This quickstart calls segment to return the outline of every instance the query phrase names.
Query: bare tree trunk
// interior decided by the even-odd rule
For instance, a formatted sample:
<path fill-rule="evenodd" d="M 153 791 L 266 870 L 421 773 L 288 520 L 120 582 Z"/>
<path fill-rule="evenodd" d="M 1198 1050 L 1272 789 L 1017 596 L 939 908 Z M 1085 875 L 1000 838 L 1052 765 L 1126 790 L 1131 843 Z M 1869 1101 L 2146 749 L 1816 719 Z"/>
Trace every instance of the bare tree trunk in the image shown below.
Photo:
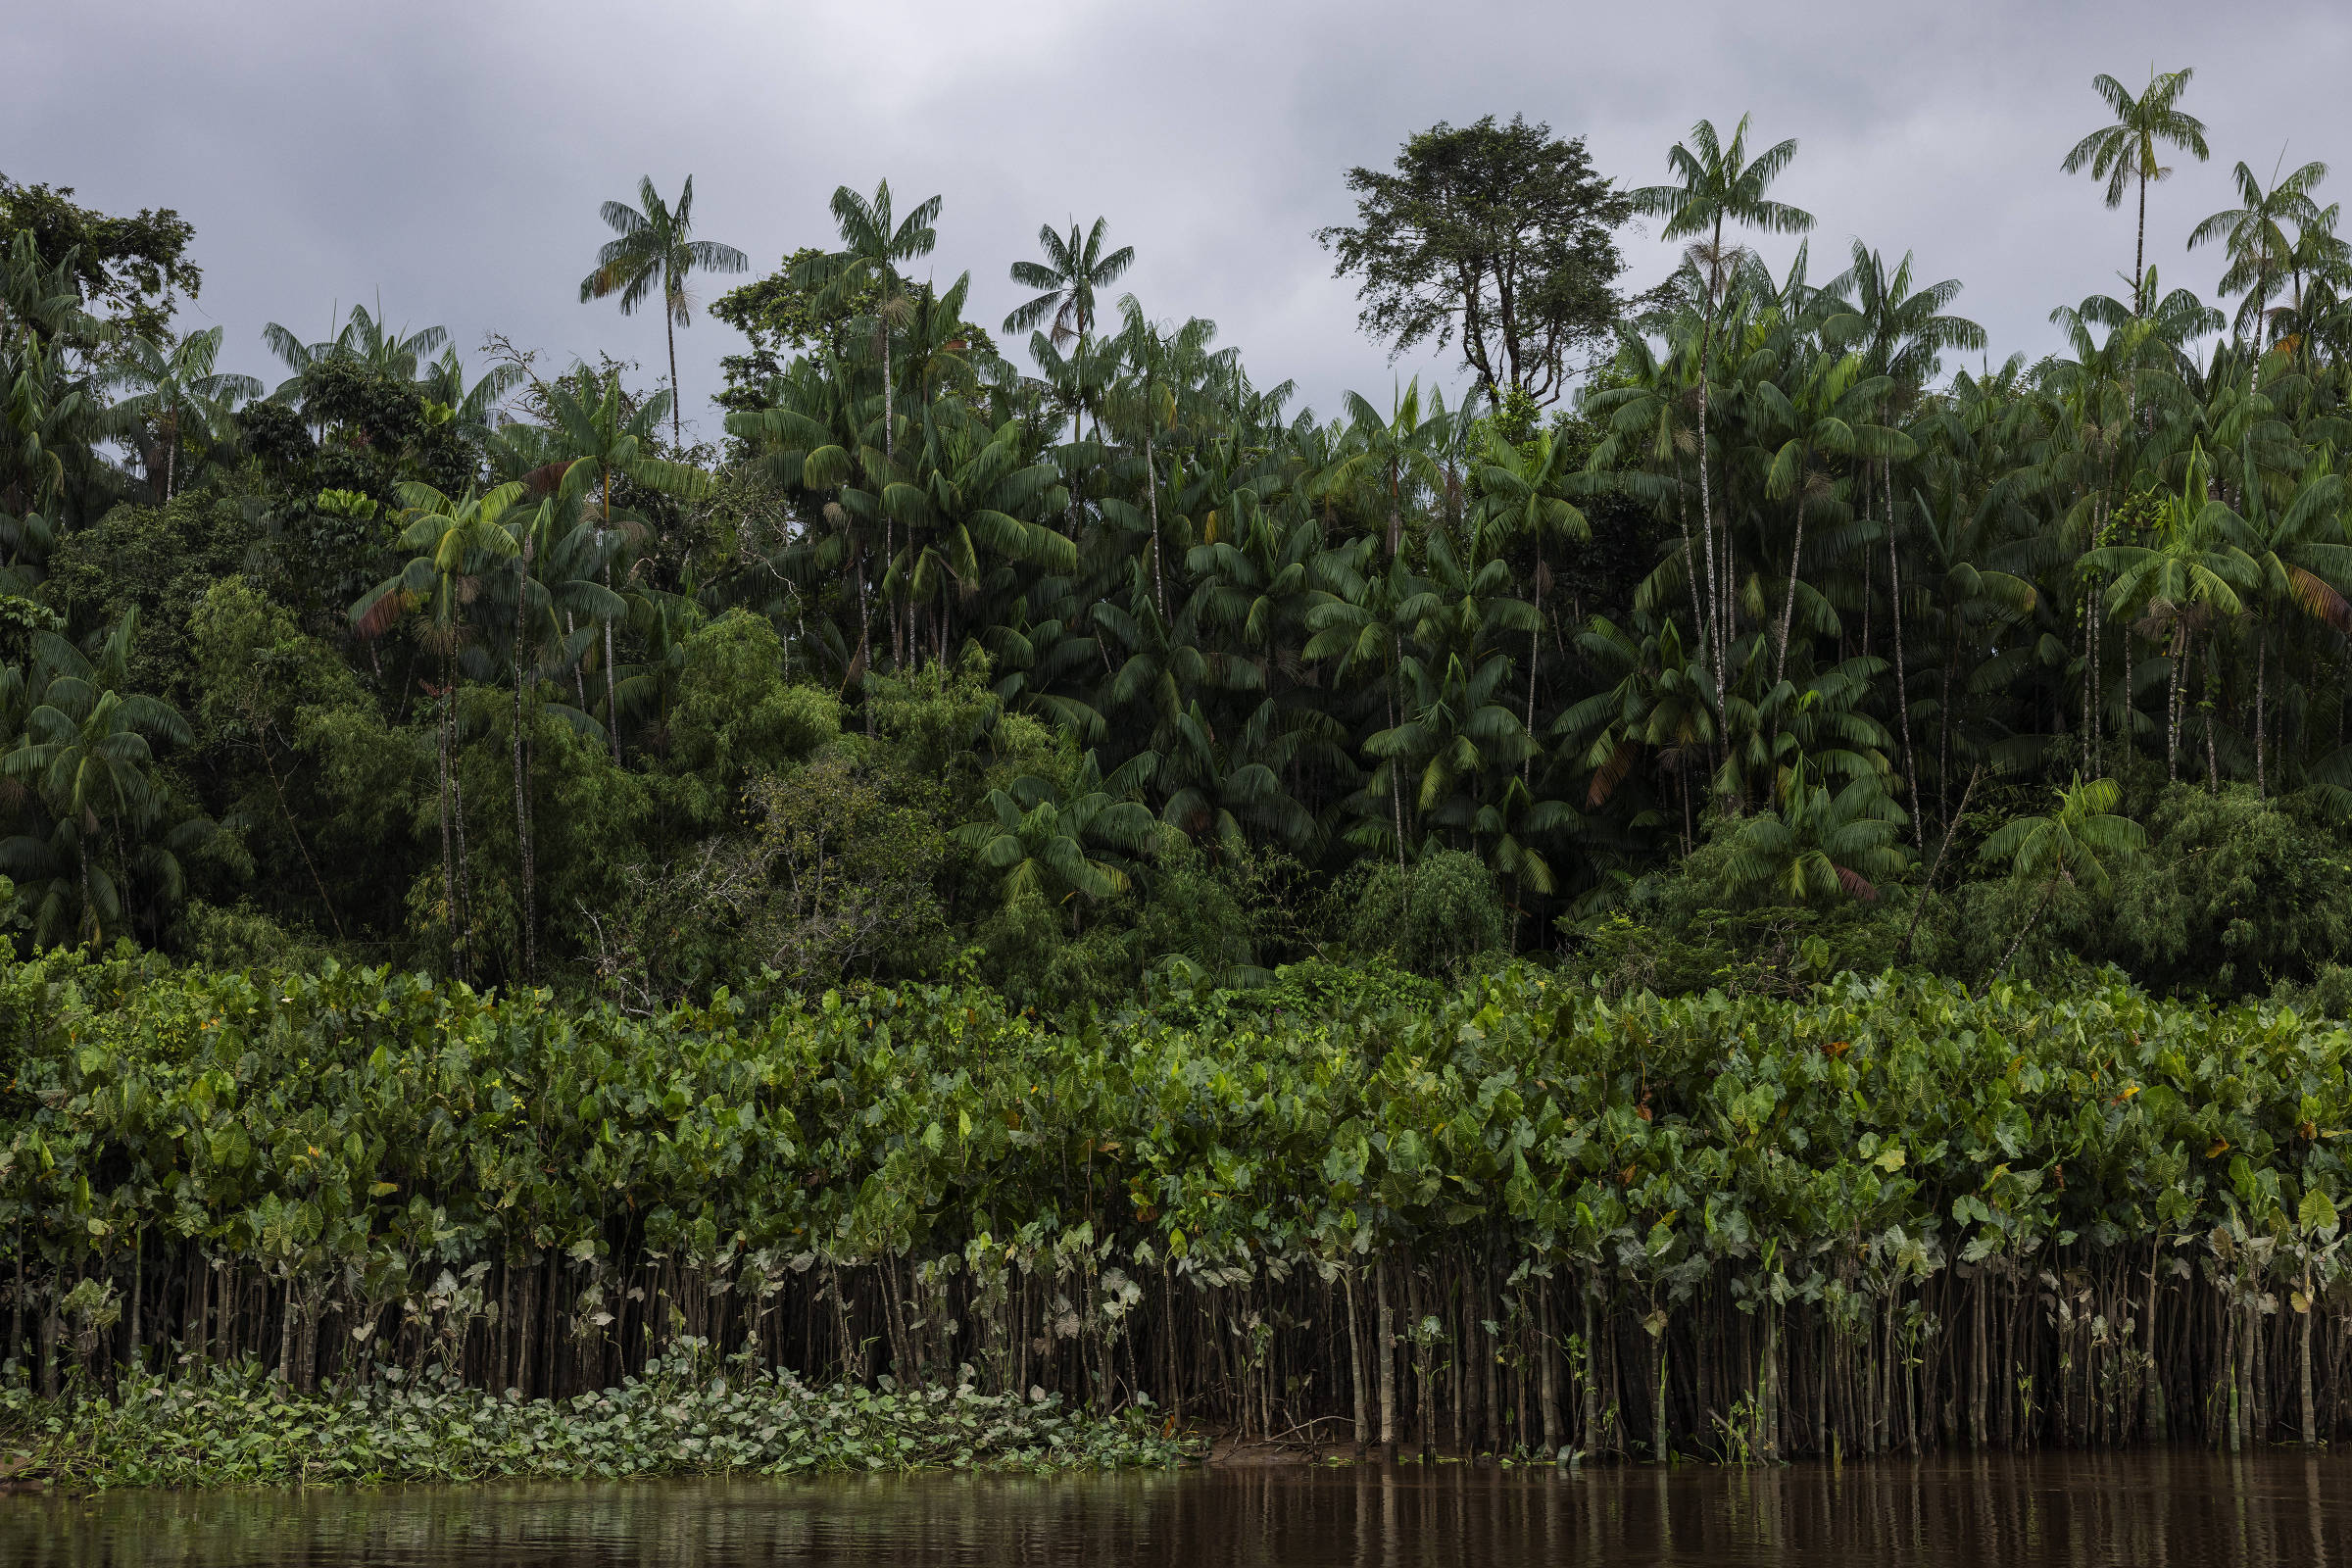
<path fill-rule="evenodd" d="M 1557 1395 L 1556 1361 L 1547 1281 L 1539 1277 L 1533 1281 L 1537 1295 L 1537 1322 L 1540 1411 L 1546 1454 L 1555 1458 L 1563 1445 Z"/>
<path fill-rule="evenodd" d="M 1394 1315 L 1389 1293 L 1388 1267 L 1385 1258 L 1375 1264 L 1377 1320 L 1374 1349 L 1379 1359 L 1378 1384 L 1380 1441 L 1384 1448 L 1393 1449 L 1396 1443 L 1396 1397 Z"/>
<path fill-rule="evenodd" d="M 2305 1447 L 2317 1446 L 2318 1437 L 2314 1397 L 2312 1357 L 2313 1320 L 2318 1312 L 2318 1303 L 2314 1296 L 2314 1282 L 2308 1266 L 2303 1277 L 2303 1305 L 2300 1313 L 2299 1379 L 2301 1437 Z"/>
<path fill-rule="evenodd" d="M 1369 1439 L 1369 1423 L 1362 1352 L 1360 1345 L 1352 1272 L 1347 1272 L 1342 1275 L 1348 1328 L 1352 1414 L 1352 1441 L 1358 1449 L 1364 1447 Z"/>
<path fill-rule="evenodd" d="M 2159 1292 L 2158 1276 L 2163 1238 L 2160 1233 L 2152 1243 L 2147 1278 L 2147 1295 L 2142 1333 L 2142 1348 L 2147 1380 L 2143 1401 L 2144 1436 L 2162 1440 L 2166 1435 L 2166 1420 L 2161 1370 L 2156 1361 Z"/>
<path fill-rule="evenodd" d="M 131 1343 L 131 1365 L 146 1372 L 146 1356 L 139 1355 L 139 1303 L 146 1296 L 146 1233 L 134 1225 L 131 1229 L 131 1311 L 129 1315 L 129 1339 Z M 2303 1424 L 2307 1430 L 2312 1424 L 2312 1369 L 2310 1365 L 2310 1336 L 2305 1336 L 2303 1355 Z"/>

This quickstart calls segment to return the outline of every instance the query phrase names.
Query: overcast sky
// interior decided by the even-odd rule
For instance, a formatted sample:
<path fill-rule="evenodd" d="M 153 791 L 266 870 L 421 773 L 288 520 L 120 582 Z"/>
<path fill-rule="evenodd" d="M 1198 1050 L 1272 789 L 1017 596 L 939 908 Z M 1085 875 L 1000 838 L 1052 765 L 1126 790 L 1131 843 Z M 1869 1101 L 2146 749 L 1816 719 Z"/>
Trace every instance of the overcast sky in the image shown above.
<path fill-rule="evenodd" d="M 314 340 L 355 300 L 412 326 L 440 322 L 469 352 L 493 328 L 561 362 L 604 350 L 662 369 L 660 318 L 577 302 L 577 284 L 607 235 L 596 210 L 649 173 L 666 195 L 692 173 L 698 233 L 740 246 L 762 271 L 795 245 L 829 243 L 828 193 L 888 177 L 903 201 L 944 195 L 937 277 L 971 270 L 975 318 L 992 326 L 1019 299 L 1005 266 L 1034 252 L 1038 224 L 1102 217 L 1140 258 L 1126 281 L 1155 318 L 1213 317 L 1263 385 L 1290 376 L 1321 411 L 1352 387 L 1385 404 L 1394 377 L 1423 369 L 1459 383 L 1456 365 L 1389 360 L 1353 329 L 1354 300 L 1311 233 L 1352 216 L 1343 171 L 1392 160 L 1401 139 L 1433 122 L 1521 112 L 1587 140 L 1600 170 L 1629 184 L 1664 178 L 1664 150 L 1697 119 L 1755 114 L 1758 137 L 1802 142 L 1777 194 L 1818 215 L 1816 278 L 1837 270 L 1853 236 L 1967 285 L 1958 308 L 1991 330 L 1994 355 L 2050 348 L 2049 307 L 2120 287 L 2133 242 L 2130 211 L 2107 213 L 2091 180 L 2059 172 L 2063 152 L 2103 118 L 2088 80 L 2104 70 L 2137 88 L 2153 66 L 2197 70 L 2184 106 L 2208 124 L 2214 161 L 2189 165 L 2151 197 L 2150 251 L 2166 280 L 2210 292 L 2219 259 L 2181 250 L 2194 220 L 2228 204 L 2232 162 L 2339 161 L 2327 196 L 2352 189 L 2352 126 L 2341 96 L 2352 63 L 2352 6 L 2148 0 L 2135 4 L 1442 4 L 1056 0 L 1025 5 L 862 0 L 639 5 L 248 0 L 230 5 L 122 3 L 13 7 L 7 92 L 0 95 L 0 172 L 71 186 L 105 210 L 172 205 L 195 224 L 204 294 L 183 325 L 226 324 L 228 365 L 275 379 L 260 329 L 273 318 Z M 679 339 L 688 418 L 715 435 L 716 360 L 741 342 L 724 324 L 701 319 Z M 1634 284 L 1664 274 L 1669 248 L 1629 233 Z"/>

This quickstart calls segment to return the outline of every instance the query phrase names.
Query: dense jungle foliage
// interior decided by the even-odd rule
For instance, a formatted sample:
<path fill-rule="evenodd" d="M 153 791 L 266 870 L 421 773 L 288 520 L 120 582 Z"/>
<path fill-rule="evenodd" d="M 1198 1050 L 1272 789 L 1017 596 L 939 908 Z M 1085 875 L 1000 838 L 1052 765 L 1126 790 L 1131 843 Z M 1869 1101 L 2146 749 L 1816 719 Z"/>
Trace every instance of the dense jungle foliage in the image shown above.
<path fill-rule="evenodd" d="M 1315 1001 L 1305 981 L 1177 1023 L 1149 1012 L 1057 1025 L 975 987 L 726 995 L 652 1018 L 378 970 L 228 972 L 61 953 L 0 970 L 0 1030 L 13 1071 L 0 1223 L 15 1245 L 6 1333 L 33 1382 L 0 1400 L 6 1440 L 57 1474 L 235 1475 L 230 1438 L 268 1427 L 255 1402 L 368 1439 L 346 1457 L 413 1474 L 416 1424 L 447 1426 L 465 1463 L 561 1471 L 602 1451 L 624 1467 L 673 1463 L 686 1431 L 739 1443 L 745 1467 L 844 1461 L 802 1423 L 777 1436 L 808 1382 L 914 1391 L 939 1414 L 875 1422 L 935 1458 L 981 1427 L 1034 1444 L 1045 1405 L 1149 1409 L 1152 1432 L 1195 1428 L 1462 1450 L 1728 1457 L 2189 1437 L 2223 1445 L 2334 1438 L 2352 1425 L 2352 1311 L 2344 1251 L 2352 1033 L 2269 1004 L 2177 1003 L 2112 983 L 2048 994 L 2003 981 L 1984 996 L 1937 977 L 1845 978 L 1800 1003 L 1759 996 L 1607 999 L 1521 964 L 1431 1002 Z M 1135 1417 L 1083 1432 L 1098 1455 L 1138 1454 Z M 484 1410 L 455 1383 L 561 1405 Z M 287 1446 L 254 1437 L 250 1450 L 283 1467 Z"/>
<path fill-rule="evenodd" d="M 1653 187 L 1620 183 L 1541 123 L 1440 124 L 1349 180 L 1359 219 L 1321 235 L 1384 341 L 1459 349 L 1468 386 L 1453 400 L 1416 384 L 1320 416 L 1248 371 L 1206 319 L 1163 320 L 1112 290 L 1132 260 L 1102 223 L 1045 230 L 1000 339 L 967 317 L 970 280 L 924 277 L 943 208 L 843 189 L 805 246 L 710 305 L 745 340 L 726 363 L 722 443 L 690 445 L 674 398 L 614 362 L 557 369 L 495 336 L 472 370 L 445 339 L 356 307 L 324 342 L 271 325 L 276 385 L 223 369 L 220 329 L 172 335 L 173 307 L 202 285 L 177 213 L 108 218 L 46 186 L 0 182 L 0 846 L 18 952 L 125 941 L 211 965 L 383 963 L 486 985 L 543 983 L 647 1014 L 771 972 L 797 987 L 975 980 L 1049 1010 L 1263 982 L 1282 963 L 1375 957 L 1449 982 L 1497 953 L 1563 961 L 1609 989 L 1797 991 L 1837 971 L 1909 962 L 1981 984 L 2001 968 L 2111 961 L 2165 994 L 2338 996 L 2352 934 L 2351 559 L 2340 459 L 2352 374 L 2352 270 L 2315 162 L 2266 184 L 2238 164 L 2240 203 L 2187 231 L 2229 257 L 2218 303 L 2160 285 L 2145 232 L 2161 157 L 2206 157 L 2183 72 L 2099 88 L 2114 118 L 2069 156 L 2142 215 L 2128 286 L 2059 308 L 2060 353 L 1992 364 L 1951 282 L 1870 246 L 1770 272 L 1740 237 L 1805 232 L 1794 148 L 1699 123 Z M 750 270 L 647 181 L 580 291 L 662 314 L 672 348 L 701 276 Z M 1667 283 L 1628 296 L 1626 252 L 1641 222 L 1688 250 Z"/>

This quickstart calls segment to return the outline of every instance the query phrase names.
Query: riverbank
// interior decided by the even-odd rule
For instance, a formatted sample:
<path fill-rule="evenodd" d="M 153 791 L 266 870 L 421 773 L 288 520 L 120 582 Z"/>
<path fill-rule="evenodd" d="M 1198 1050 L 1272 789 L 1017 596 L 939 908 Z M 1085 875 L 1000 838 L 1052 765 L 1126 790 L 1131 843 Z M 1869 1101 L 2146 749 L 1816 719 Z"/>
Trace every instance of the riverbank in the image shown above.
<path fill-rule="evenodd" d="M 754 1013 L 725 998 L 652 1020 L 373 971 L 257 977 L 50 958 L 0 967 L 0 1039 L 19 1042 L 13 1096 L 0 1096 L 0 1361 L 39 1391 L 121 1387 L 128 1368 L 259 1364 L 294 1393 L 366 1386 L 368 1365 L 446 1369 L 454 1382 L 586 1411 L 660 1366 L 788 1368 L 812 1388 L 970 1382 L 979 1394 L 1112 1408 L 1140 1394 L 1197 1426 L 1261 1436 L 1383 1432 L 1401 1445 L 1647 1460 L 1669 1451 L 1773 1458 L 2193 1440 L 2230 1449 L 2352 1436 L 2352 1030 L 2277 1007 L 2204 1007 L 2103 983 L 2053 995 L 2001 985 L 1983 996 L 1927 976 L 1845 977 L 1801 999 L 1599 997 L 1529 968 L 1481 978 L 1433 1008 L 1179 1024 L 1144 1015 L 1062 1027 L 975 990 L 881 990 Z M 899 1463 L 899 1450 L 757 1453 L 757 1463 Z"/>
<path fill-rule="evenodd" d="M 1056 1396 L 987 1396 L 969 1386 L 917 1390 L 809 1385 L 788 1373 L 692 1379 L 655 1364 L 650 1377 L 563 1399 L 501 1397 L 433 1374 L 293 1393 L 259 1369 L 209 1368 L 180 1379 L 126 1376 L 116 1395 L 44 1399 L 15 1388 L 0 1399 L 8 1479 L 85 1490 L 613 1479 L 669 1476 L 981 1469 L 1025 1474 L 1170 1467 L 1200 1456 L 1204 1445 L 1176 1434 L 1148 1406 L 1107 1417 L 1067 1409 Z"/>

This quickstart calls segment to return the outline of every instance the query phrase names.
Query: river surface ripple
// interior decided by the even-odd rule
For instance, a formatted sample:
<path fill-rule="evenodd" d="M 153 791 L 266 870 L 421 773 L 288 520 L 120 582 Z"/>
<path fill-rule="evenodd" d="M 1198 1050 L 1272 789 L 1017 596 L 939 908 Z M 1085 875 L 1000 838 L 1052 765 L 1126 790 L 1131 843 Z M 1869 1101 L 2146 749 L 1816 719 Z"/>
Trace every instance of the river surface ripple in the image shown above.
<path fill-rule="evenodd" d="M 2233 1460 L 2183 1449 L 1945 1459 L 1762 1469 L 1589 1469 L 1580 1474 L 1479 1466 L 1223 1467 L 1167 1474 L 1024 1479 L 978 1476 L 878 1477 L 294 1492 L 125 1493 L 76 1499 L 35 1494 L 0 1498 L 0 1563 L 55 1568 L 133 1565 L 436 1568 L 625 1565 L 701 1568 L 760 1564 L 875 1568 L 979 1565 L 1218 1568 L 1227 1565 L 1667 1568 L 2190 1568 L 2352 1563 L 2352 1456 L 2269 1453 Z"/>

